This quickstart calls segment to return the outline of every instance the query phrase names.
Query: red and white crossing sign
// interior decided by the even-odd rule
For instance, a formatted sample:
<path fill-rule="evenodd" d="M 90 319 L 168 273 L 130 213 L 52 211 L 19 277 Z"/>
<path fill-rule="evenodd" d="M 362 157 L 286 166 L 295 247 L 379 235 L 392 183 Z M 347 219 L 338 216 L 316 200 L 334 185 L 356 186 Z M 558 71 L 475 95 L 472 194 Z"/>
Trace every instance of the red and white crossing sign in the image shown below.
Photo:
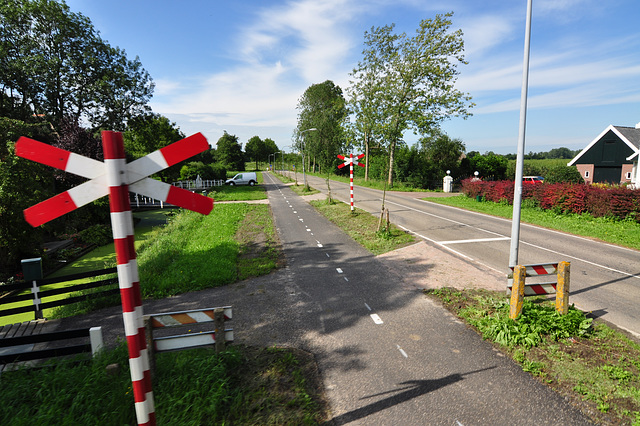
<path fill-rule="evenodd" d="M 84 183 L 25 210 L 25 219 L 33 226 L 38 226 L 109 194 L 106 178 L 108 165 L 111 161 L 105 157 L 104 163 L 58 148 L 22 136 L 16 143 L 16 155 L 90 179 Z M 129 185 L 130 190 L 174 205 L 205 214 L 209 213 L 213 207 L 213 199 L 195 194 L 189 191 L 149 178 L 149 176 L 195 155 L 209 148 L 207 140 L 200 132 L 145 156 L 126 165 L 126 174 L 128 178 L 123 184 Z"/>
<path fill-rule="evenodd" d="M 126 163 L 122 133 L 103 131 L 102 136 L 104 163 L 24 137 L 16 142 L 16 155 L 87 178 L 88 181 L 25 210 L 25 219 L 33 226 L 39 226 L 104 196 L 109 194 L 112 229 L 115 246 L 119 284 L 122 303 L 124 327 L 128 346 L 130 367 L 137 419 L 139 425 L 155 425 L 156 421 L 148 354 L 144 327 L 139 279 L 134 242 L 133 222 L 129 200 L 129 190 L 191 210 L 208 215 L 213 207 L 213 199 L 152 179 L 148 176 L 180 162 L 209 148 L 206 138 L 199 133 L 181 140 L 130 163 Z"/>
<path fill-rule="evenodd" d="M 354 161 L 358 166 L 365 167 L 365 165 L 356 160 L 359 160 L 365 156 L 365 154 L 359 154 L 355 159 L 351 152 L 348 159 L 347 157 L 341 155 L 337 155 L 338 159 L 345 160 L 345 162 L 337 167 L 340 169 L 348 165 L 350 166 L 350 208 L 353 213 L 354 209 L 354 204 L 353 183 L 353 167 Z"/>

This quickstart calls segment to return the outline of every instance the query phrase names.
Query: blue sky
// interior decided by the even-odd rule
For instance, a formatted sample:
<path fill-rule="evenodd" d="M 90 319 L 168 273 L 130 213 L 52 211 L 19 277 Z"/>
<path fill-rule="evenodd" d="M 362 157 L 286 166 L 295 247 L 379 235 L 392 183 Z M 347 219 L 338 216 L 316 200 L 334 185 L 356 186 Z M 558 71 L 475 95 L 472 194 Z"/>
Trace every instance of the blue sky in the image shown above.
<path fill-rule="evenodd" d="M 461 66 L 457 87 L 471 94 L 476 106 L 467 120 L 452 118 L 442 126 L 449 136 L 462 139 L 468 151 L 511 153 L 517 150 L 526 8 L 527 0 L 276 0 L 272 1 L 162 0 L 66 0 L 72 11 L 88 16 L 102 36 L 109 44 L 125 49 L 129 57 L 138 57 L 157 85 L 150 106 L 176 123 L 186 135 L 201 131 L 213 146 L 225 130 L 245 143 L 251 136 L 269 137 L 289 153 L 297 116 L 296 103 L 308 86 L 330 79 L 346 90 L 350 73 L 361 58 L 364 32 L 374 27 L 395 23 L 397 32 L 414 33 L 421 19 L 430 18 L 437 13 L 454 12 L 452 29 L 463 29 L 467 65 Z M 555 147 L 583 148 L 610 124 L 634 127 L 640 120 L 640 10 L 636 0 L 534 0 L 526 142 L 525 151 L 547 151 Z M 416 143 L 417 137 L 410 133 L 404 136 L 408 144 Z"/>

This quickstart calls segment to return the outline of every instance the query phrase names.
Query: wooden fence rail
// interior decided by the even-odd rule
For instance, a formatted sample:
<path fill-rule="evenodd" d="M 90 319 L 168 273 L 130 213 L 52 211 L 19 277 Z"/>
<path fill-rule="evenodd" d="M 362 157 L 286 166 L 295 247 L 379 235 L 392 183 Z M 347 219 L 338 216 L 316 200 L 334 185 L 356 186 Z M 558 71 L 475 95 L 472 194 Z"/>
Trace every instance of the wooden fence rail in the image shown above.
<path fill-rule="evenodd" d="M 57 295 L 76 292 L 88 289 L 111 286 L 118 283 L 117 277 L 92 282 L 42 290 L 42 287 L 86 278 L 97 277 L 117 273 L 117 267 L 100 270 L 68 275 L 54 278 L 49 278 L 0 286 L 0 291 L 8 295 L 0 299 L 0 307 L 12 303 L 31 300 L 33 304 L 12 308 L 0 309 L 0 317 L 33 311 L 36 319 L 42 318 L 42 310 L 74 303 L 92 298 L 103 297 L 119 293 L 119 287 L 106 289 L 87 295 L 82 295 L 46 302 L 42 299 Z"/>

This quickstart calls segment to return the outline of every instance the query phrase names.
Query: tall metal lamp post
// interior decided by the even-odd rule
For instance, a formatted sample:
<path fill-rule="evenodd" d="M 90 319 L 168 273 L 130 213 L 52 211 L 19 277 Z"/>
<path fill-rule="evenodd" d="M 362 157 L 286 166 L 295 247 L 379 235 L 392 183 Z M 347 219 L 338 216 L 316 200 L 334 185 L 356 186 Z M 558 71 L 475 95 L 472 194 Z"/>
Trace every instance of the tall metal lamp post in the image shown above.
<path fill-rule="evenodd" d="M 306 178 L 305 163 L 305 151 L 304 136 L 303 139 L 302 159 L 303 171 L 303 176 L 304 188 L 305 190 L 309 187 L 308 186 Z M 310 128 L 300 132 L 300 136 L 306 132 L 313 131 L 317 131 L 317 128 Z"/>

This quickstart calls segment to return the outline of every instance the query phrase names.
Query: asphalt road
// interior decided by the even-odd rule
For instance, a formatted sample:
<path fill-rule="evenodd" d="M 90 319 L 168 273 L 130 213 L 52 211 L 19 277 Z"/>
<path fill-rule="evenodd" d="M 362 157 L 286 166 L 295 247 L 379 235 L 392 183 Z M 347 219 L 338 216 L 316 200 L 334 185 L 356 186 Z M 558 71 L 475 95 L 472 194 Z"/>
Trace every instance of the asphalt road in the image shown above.
<path fill-rule="evenodd" d="M 520 233 L 519 264 L 534 264 L 564 261 L 571 262 L 570 301 L 583 311 L 588 311 L 640 338 L 640 252 L 633 250 L 522 223 Z M 423 238 L 473 262 L 477 262 L 507 275 L 510 248 L 511 220 L 499 218 L 432 203 L 399 193 L 386 192 L 386 206 L 390 212 L 391 221 Z M 354 191 L 355 207 L 378 214 L 381 208 L 382 191 L 357 186 Z M 332 196 L 344 202 L 349 202 L 349 184 L 331 181 Z M 323 179 L 306 176 L 311 186 L 322 191 L 327 192 L 326 184 Z"/>
<path fill-rule="evenodd" d="M 590 424 L 586 418 L 555 393 L 538 382 L 445 310 L 431 301 L 417 288 L 395 279 L 376 258 L 317 213 L 312 207 L 275 178 L 265 173 L 264 177 L 275 222 L 287 259 L 287 296 L 280 301 L 280 309 L 287 312 L 294 323 L 295 344 L 315 353 L 323 378 L 334 424 L 399 425 L 485 425 L 508 424 L 531 425 L 550 424 L 565 425 Z"/>

